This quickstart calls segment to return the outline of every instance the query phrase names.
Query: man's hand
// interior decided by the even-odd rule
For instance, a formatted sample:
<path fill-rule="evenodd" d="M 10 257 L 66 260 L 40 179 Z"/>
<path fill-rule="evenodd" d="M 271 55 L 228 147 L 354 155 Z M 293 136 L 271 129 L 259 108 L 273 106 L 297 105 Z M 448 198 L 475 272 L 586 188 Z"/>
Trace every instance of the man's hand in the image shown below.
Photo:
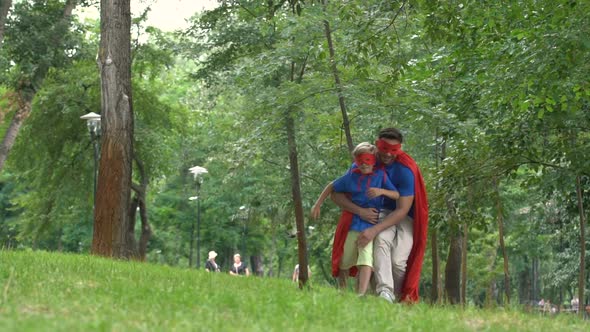
<path fill-rule="evenodd" d="M 375 232 L 375 227 L 371 227 L 367 229 L 360 233 L 357 239 L 357 244 L 358 248 L 362 248 L 364 247 L 370 242 L 374 239 L 377 234 L 376 230 Z"/>
<path fill-rule="evenodd" d="M 358 213 L 357 213 L 360 218 L 373 224 L 377 223 L 379 219 L 379 211 L 375 208 L 360 208 Z"/>

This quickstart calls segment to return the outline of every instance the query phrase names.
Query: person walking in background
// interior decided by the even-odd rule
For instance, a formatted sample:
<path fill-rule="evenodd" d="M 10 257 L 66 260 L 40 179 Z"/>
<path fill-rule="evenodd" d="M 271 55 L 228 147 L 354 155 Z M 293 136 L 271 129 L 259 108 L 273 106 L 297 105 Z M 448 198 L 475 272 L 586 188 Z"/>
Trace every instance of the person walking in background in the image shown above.
<path fill-rule="evenodd" d="M 571 301 L 571 306 L 572 312 L 576 313 L 577 315 L 579 308 L 579 299 L 576 295 Z"/>
<path fill-rule="evenodd" d="M 234 260 L 234 264 L 231 267 L 229 273 L 229 274 L 237 276 L 242 275 L 249 276 L 250 274 L 246 263 L 241 261 L 241 257 L 239 253 L 237 253 L 233 256 Z"/>
<path fill-rule="evenodd" d="M 217 258 L 217 253 L 214 251 L 210 251 L 208 254 L 208 259 L 206 263 L 205 268 L 207 272 L 220 272 L 220 268 L 218 264 L 215 261 L 216 256 Z"/>
<path fill-rule="evenodd" d="M 292 281 L 294 282 L 298 282 L 299 278 L 299 264 L 296 264 L 292 277 Z M 308 271 L 308 281 L 311 277 L 311 270 L 309 264 L 307 269 Z"/>

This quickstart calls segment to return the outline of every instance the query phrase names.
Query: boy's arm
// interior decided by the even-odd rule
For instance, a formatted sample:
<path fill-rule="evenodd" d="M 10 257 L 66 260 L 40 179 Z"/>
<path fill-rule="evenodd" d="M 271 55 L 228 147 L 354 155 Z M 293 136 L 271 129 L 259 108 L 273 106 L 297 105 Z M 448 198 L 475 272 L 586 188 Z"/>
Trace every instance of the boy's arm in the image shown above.
<path fill-rule="evenodd" d="M 312 219 L 318 219 L 320 215 L 320 210 L 321 206 L 325 200 L 333 191 L 333 182 L 330 182 L 324 189 L 316 201 L 311 210 L 311 215 Z"/>
<path fill-rule="evenodd" d="M 398 191 L 372 187 L 367 190 L 367 196 L 372 199 L 373 198 L 380 196 L 385 196 L 393 200 L 395 200 L 399 199 L 400 195 Z"/>

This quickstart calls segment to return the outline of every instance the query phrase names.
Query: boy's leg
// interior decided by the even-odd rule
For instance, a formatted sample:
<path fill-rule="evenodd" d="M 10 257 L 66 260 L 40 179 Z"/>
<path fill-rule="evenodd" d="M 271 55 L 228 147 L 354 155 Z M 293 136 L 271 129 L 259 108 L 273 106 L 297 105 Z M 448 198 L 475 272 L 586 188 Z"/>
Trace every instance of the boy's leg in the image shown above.
<path fill-rule="evenodd" d="M 359 266 L 358 265 L 359 273 L 358 286 L 357 293 L 360 295 L 365 295 L 367 292 L 372 272 L 372 268 L 368 266 L 363 265 Z"/>
<path fill-rule="evenodd" d="M 360 295 L 365 295 L 367 291 L 369 284 L 373 267 L 373 242 L 369 242 L 366 246 L 358 249 L 358 258 L 356 264 L 359 271 L 357 293 Z"/>
<path fill-rule="evenodd" d="M 343 253 L 339 268 L 339 273 L 338 278 L 339 288 L 343 289 L 347 287 L 347 279 L 349 275 L 349 269 L 356 264 L 358 253 L 356 244 L 356 240 L 358 237 L 358 232 L 349 231 L 344 244 Z"/>

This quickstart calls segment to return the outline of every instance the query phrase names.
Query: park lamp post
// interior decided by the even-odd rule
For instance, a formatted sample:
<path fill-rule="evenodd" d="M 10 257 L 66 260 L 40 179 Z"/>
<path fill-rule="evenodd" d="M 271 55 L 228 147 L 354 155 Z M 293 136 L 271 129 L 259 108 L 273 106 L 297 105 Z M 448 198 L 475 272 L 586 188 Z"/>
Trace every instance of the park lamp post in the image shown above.
<path fill-rule="evenodd" d="M 99 150 L 98 140 L 100 136 L 101 132 L 101 115 L 97 114 L 93 112 L 91 112 L 80 117 L 81 119 L 86 120 L 88 129 L 90 134 L 91 140 L 94 146 L 94 198 L 94 202 L 93 206 L 94 208 L 96 198 L 98 166 Z"/>
<path fill-rule="evenodd" d="M 197 226 L 196 224 L 197 232 L 196 240 L 197 246 L 197 258 L 196 267 L 200 269 L 200 202 L 199 197 L 201 184 L 203 183 L 203 179 L 202 175 L 208 173 L 207 169 L 203 167 L 199 166 L 195 166 L 189 169 L 189 170 L 193 175 L 197 185 L 197 195 L 189 198 L 189 200 L 197 200 Z M 192 265 L 193 243 L 195 225 L 193 220 L 191 231 L 190 250 L 189 257 L 189 267 L 193 266 Z"/>

